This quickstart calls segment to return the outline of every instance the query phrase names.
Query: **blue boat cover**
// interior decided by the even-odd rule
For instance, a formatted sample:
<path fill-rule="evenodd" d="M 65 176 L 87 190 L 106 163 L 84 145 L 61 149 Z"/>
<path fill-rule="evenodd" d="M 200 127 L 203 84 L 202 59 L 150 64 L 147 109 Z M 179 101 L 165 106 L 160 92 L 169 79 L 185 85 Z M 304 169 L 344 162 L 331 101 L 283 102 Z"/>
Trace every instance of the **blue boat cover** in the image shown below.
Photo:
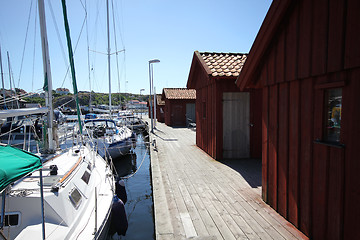
<path fill-rule="evenodd" d="M 0 146 L 0 192 L 4 189 L 10 184 L 28 174 L 38 169 L 42 166 L 40 157 L 28 152 L 9 146 Z"/>

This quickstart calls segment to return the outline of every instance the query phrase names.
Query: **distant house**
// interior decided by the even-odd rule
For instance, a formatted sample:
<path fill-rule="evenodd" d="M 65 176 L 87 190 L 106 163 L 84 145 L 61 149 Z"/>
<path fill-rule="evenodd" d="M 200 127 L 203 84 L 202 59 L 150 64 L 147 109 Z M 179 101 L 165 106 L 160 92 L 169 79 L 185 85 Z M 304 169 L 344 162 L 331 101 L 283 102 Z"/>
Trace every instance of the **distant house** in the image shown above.
<path fill-rule="evenodd" d="M 57 88 L 55 92 L 61 95 L 66 95 L 70 93 L 69 89 L 65 88 Z"/>
<path fill-rule="evenodd" d="M 178 88 L 164 88 L 162 94 L 162 99 L 165 103 L 165 114 L 164 116 L 165 124 L 169 126 L 186 126 L 187 122 L 187 119 L 195 119 L 195 108 L 196 92 L 194 89 Z"/>
<path fill-rule="evenodd" d="M 148 109 L 147 108 L 147 102 L 139 102 L 139 109 L 144 110 Z"/>
<path fill-rule="evenodd" d="M 195 51 L 193 57 L 187 84 L 188 88 L 196 89 L 196 144 L 202 149 L 215 159 L 261 157 L 261 91 L 249 90 L 242 91 L 236 86 L 235 82 L 240 72 L 247 57 L 247 54 L 239 53 L 225 53 L 203 52 Z"/>
<path fill-rule="evenodd" d="M 127 104 L 127 109 L 130 110 L 146 110 L 147 108 L 147 103 L 145 102 L 141 102 L 138 100 L 130 100 Z"/>
<path fill-rule="evenodd" d="M 311 239 L 360 239 L 359 223 L 360 209 L 360 162 L 359 158 L 360 112 L 360 0 L 339 1 L 311 0 L 296 1 L 286 0 L 274 0 L 271 5 L 236 83 L 242 91 L 251 88 L 261 89 L 263 102 L 262 111 L 262 124 L 263 128 L 262 143 L 262 195 L 264 200 Z"/>

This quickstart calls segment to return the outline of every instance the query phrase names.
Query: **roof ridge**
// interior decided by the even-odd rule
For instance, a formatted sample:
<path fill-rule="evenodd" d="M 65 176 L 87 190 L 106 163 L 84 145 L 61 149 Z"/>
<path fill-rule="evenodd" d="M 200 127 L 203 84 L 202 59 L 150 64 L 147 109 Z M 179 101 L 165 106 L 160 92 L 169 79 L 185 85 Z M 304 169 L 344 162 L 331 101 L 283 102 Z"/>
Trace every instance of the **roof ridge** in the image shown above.
<path fill-rule="evenodd" d="M 201 54 L 221 54 L 236 55 L 248 55 L 248 53 L 234 52 L 198 52 Z"/>

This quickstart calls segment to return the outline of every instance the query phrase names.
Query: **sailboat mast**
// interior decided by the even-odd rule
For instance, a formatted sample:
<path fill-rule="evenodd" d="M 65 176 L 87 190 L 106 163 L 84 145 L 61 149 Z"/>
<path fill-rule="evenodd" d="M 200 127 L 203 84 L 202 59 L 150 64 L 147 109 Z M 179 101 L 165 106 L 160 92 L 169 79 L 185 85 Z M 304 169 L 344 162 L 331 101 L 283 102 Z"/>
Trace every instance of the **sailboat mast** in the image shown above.
<path fill-rule="evenodd" d="M 16 94 L 16 90 L 15 83 L 13 82 L 14 80 L 12 76 L 10 60 L 9 53 L 7 50 L 8 65 L 9 73 L 10 87 L 11 95 L 12 97 L 12 83 L 14 87 L 14 97 L 11 102 L 12 102 L 12 109 L 14 109 L 14 101 L 16 101 L 17 107 L 17 108 L 21 108 L 19 106 L 19 102 L 18 102 Z"/>
<path fill-rule="evenodd" d="M 4 78 L 3 73 L 4 75 L 3 70 L 2 61 L 1 46 L 0 48 L 0 65 L 1 71 L 2 87 L 2 92 L 4 103 L 4 108 L 6 108 L 6 102 L 5 97 L 6 99 L 5 93 Z"/>
<path fill-rule="evenodd" d="M 110 58 L 110 38 L 109 21 L 109 4 L 108 0 L 106 0 L 107 8 L 107 34 L 108 50 L 107 48 L 108 54 L 108 70 L 109 88 L 109 107 L 110 117 L 111 115 L 112 106 L 111 99 L 111 75 Z"/>
<path fill-rule="evenodd" d="M 53 113 L 52 94 L 52 79 L 51 74 L 50 63 L 48 43 L 47 37 L 46 22 L 44 4 L 44 0 L 38 0 L 39 16 L 40 27 L 41 35 L 42 51 L 43 63 L 44 77 L 45 81 L 44 85 L 45 95 L 45 100 L 48 111 L 47 122 L 48 120 L 48 131 L 49 151 L 52 152 L 55 150 L 55 144 L 53 138 L 53 123 L 54 117 Z"/>
<path fill-rule="evenodd" d="M 7 51 L 8 66 L 9 74 L 10 90 L 10 98 L 12 98 L 12 88 L 11 73 L 9 59 L 9 52 Z M 13 100 L 14 99 L 11 99 L 11 103 L 12 109 L 14 109 Z"/>

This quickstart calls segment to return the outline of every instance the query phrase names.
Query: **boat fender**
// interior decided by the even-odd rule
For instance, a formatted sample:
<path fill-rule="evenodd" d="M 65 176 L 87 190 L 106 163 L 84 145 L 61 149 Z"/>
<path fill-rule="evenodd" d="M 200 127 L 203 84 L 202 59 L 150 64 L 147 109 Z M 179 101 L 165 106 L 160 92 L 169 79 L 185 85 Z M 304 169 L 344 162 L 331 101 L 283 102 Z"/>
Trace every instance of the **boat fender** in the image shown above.
<path fill-rule="evenodd" d="M 115 233 L 116 231 L 118 235 L 122 235 L 125 236 L 128 228 L 128 223 L 125 208 L 124 204 L 120 199 L 115 196 L 114 198 L 114 202 L 112 208 L 112 217 L 111 222 L 110 233 Z"/>
<path fill-rule="evenodd" d="M 121 199 L 124 204 L 126 204 L 127 200 L 127 195 L 125 186 L 125 182 L 122 180 L 118 180 L 120 181 L 117 181 L 115 185 L 116 193 L 117 197 Z"/>

